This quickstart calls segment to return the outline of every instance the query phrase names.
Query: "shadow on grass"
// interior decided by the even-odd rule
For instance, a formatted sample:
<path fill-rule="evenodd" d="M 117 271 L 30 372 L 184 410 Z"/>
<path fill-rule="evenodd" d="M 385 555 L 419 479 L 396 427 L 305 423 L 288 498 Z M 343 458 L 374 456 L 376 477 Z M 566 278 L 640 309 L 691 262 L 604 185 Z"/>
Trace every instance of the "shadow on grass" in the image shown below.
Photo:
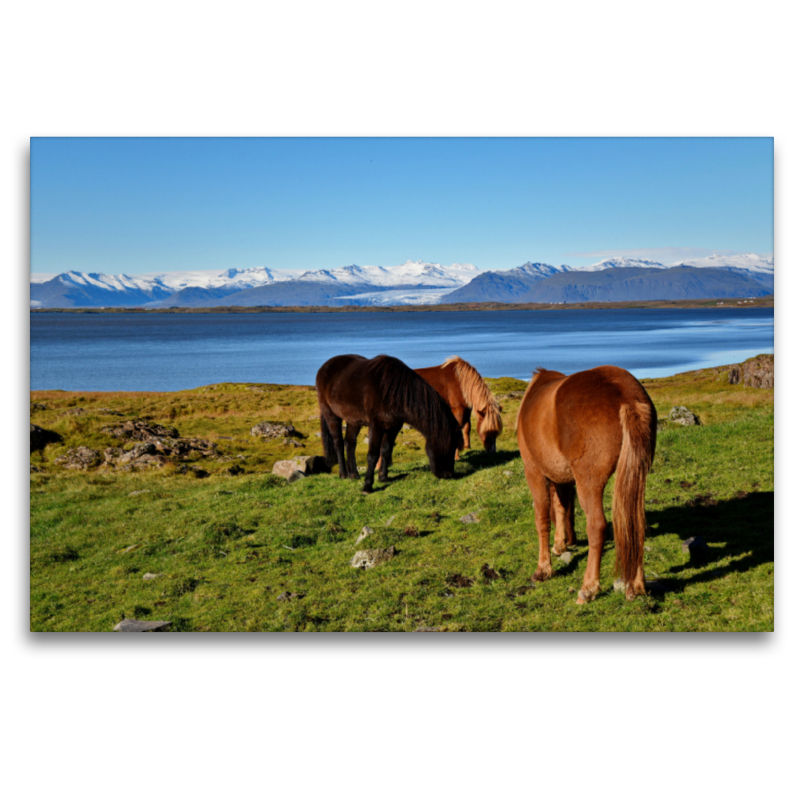
<path fill-rule="evenodd" d="M 687 564 L 671 567 L 671 576 L 661 580 L 669 591 L 681 591 L 688 585 L 712 581 L 729 574 L 747 572 L 760 565 L 774 562 L 774 492 L 755 492 L 739 498 L 717 501 L 710 496 L 698 496 L 685 505 L 647 512 L 648 523 L 654 527 L 648 533 L 649 540 L 667 534 L 674 534 L 684 541 L 690 537 L 701 536 L 712 547 L 704 554 L 688 556 Z M 687 568 L 703 570 L 681 579 L 680 574 Z M 722 563 L 729 558 L 730 563 Z"/>

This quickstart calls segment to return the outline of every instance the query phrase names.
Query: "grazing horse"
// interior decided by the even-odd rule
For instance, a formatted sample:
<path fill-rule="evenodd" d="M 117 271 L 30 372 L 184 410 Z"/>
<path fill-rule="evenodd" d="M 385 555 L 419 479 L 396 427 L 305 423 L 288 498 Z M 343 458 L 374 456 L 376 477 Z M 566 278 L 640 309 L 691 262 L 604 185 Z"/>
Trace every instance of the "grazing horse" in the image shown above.
<path fill-rule="evenodd" d="M 567 544 L 574 544 L 574 489 L 587 518 L 589 553 L 578 604 L 593 600 L 599 590 L 600 565 L 606 526 L 603 504 L 604 486 L 616 470 L 612 512 L 617 574 L 623 579 L 628 600 L 645 592 L 643 560 L 646 525 L 644 507 L 646 479 L 655 453 L 657 416 L 651 400 L 641 384 L 628 372 L 616 366 L 603 366 L 569 375 L 540 368 L 536 372 L 523 397 L 517 417 L 517 434 L 527 482 L 533 498 L 539 543 L 539 559 L 533 581 L 547 580 L 552 574 L 550 555 L 550 523 L 553 516 L 556 527 L 554 553 L 563 553 Z"/>
<path fill-rule="evenodd" d="M 437 366 L 414 370 L 429 383 L 449 405 L 454 416 L 461 426 L 464 440 L 464 449 L 470 449 L 471 412 L 474 408 L 477 418 L 477 431 L 486 451 L 496 452 L 496 440 L 503 428 L 501 413 L 502 408 L 481 376 L 473 366 L 456 355 Z"/>
<path fill-rule="evenodd" d="M 359 430 L 366 424 L 369 428 L 369 444 L 364 492 L 372 492 L 376 464 L 381 457 L 379 480 L 386 483 L 396 437 L 406 421 L 424 435 L 431 470 L 437 478 L 453 478 L 455 452 L 463 443 L 461 430 L 448 406 L 431 386 L 400 360 L 383 354 L 369 360 L 359 355 L 339 355 L 325 362 L 317 373 L 316 383 L 320 412 L 321 435 L 326 461 L 331 468 L 338 462 L 340 477 L 358 478 L 355 453 Z M 347 423 L 346 437 L 342 437 L 342 420 Z"/>

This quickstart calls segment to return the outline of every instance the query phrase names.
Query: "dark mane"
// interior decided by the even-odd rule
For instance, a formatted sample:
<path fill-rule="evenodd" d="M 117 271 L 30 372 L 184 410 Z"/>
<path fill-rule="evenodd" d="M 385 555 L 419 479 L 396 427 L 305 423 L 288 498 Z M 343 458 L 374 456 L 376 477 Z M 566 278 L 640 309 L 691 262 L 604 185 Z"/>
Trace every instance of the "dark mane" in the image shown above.
<path fill-rule="evenodd" d="M 413 427 L 417 428 L 436 449 L 447 448 L 459 433 L 458 426 L 448 406 L 430 385 L 400 360 L 387 355 L 379 355 L 370 362 L 366 372 L 373 374 L 388 405 L 392 406 L 402 414 Z"/>

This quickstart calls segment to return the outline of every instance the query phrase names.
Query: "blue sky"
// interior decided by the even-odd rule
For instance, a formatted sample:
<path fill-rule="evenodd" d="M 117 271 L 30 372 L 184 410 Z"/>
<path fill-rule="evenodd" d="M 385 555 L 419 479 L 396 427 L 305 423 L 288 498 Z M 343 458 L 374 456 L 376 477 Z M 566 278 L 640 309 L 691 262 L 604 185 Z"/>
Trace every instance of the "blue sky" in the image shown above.
<path fill-rule="evenodd" d="M 664 262 L 719 253 L 773 253 L 773 139 L 767 138 L 35 138 L 31 140 L 31 268 L 36 274 L 75 270 L 108 274 L 265 267 L 276 269 L 332 269 L 349 263 L 391 266 L 410 259 L 443 263 L 470 262 L 482 269 L 508 269 L 529 261 L 583 266 L 616 254 L 652 258 Z"/>

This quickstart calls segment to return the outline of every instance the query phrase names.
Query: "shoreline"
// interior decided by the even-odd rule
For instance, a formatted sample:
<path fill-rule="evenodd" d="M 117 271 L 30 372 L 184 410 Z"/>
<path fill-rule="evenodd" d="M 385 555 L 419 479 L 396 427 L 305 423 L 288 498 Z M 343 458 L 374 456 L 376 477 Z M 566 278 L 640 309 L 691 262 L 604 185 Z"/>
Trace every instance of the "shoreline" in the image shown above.
<path fill-rule="evenodd" d="M 30 314 L 47 313 L 112 314 L 126 313 L 147 314 L 280 313 L 308 313 L 443 312 L 517 311 L 540 310 L 553 311 L 562 310 L 679 309 L 756 308 L 774 308 L 774 295 L 760 298 L 721 298 L 686 300 L 620 301 L 547 304 L 535 303 L 503 303 L 491 301 L 475 303 L 424 305 L 376 306 L 240 306 L 149 308 L 140 307 L 78 308 L 29 308 Z"/>

